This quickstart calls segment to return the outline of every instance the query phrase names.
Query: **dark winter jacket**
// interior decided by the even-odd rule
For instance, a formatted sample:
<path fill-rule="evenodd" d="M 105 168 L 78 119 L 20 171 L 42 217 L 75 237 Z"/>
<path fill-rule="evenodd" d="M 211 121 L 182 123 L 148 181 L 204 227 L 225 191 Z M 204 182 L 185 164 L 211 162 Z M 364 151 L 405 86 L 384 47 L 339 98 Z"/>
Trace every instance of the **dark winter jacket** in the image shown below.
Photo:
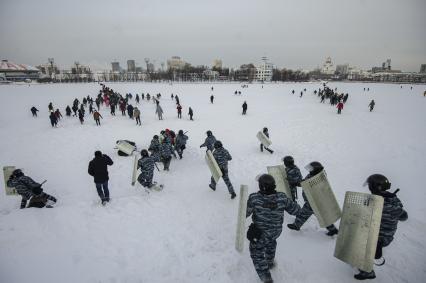
<path fill-rule="evenodd" d="M 49 117 L 51 122 L 54 123 L 58 122 L 57 121 L 57 117 L 54 112 L 52 112 Z"/>
<path fill-rule="evenodd" d="M 227 171 L 228 167 L 228 161 L 232 160 L 232 157 L 227 150 L 222 147 L 222 148 L 215 149 L 213 152 L 213 155 L 215 159 L 218 164 L 219 168 L 223 171 Z"/>
<path fill-rule="evenodd" d="M 207 147 L 207 149 L 212 151 L 214 147 L 214 143 L 216 142 L 216 138 L 212 135 L 211 136 L 207 136 L 207 139 L 206 137 L 205 142 L 199 147 Z"/>
<path fill-rule="evenodd" d="M 152 138 L 151 143 L 148 149 L 150 152 L 151 150 L 151 157 L 153 157 L 156 163 L 160 161 L 160 156 L 161 146 L 158 139 L 153 139 Z"/>
<path fill-rule="evenodd" d="M 175 141 L 175 147 L 178 148 L 182 148 L 180 147 L 185 146 L 188 139 L 188 136 L 184 135 L 185 134 L 181 135 L 178 134 Z"/>
<path fill-rule="evenodd" d="M 403 209 L 403 205 L 400 200 L 395 194 L 387 192 L 383 192 L 381 194 L 384 198 L 384 204 L 383 208 L 380 228 L 379 235 L 379 241 L 383 242 L 383 246 L 389 245 L 393 240 L 397 229 L 398 221 L 404 221 L 408 219 L 407 212 Z"/>
<path fill-rule="evenodd" d="M 16 190 L 19 195 L 21 195 L 23 200 L 29 200 L 34 194 L 33 190 L 42 186 L 29 177 L 24 175 L 24 176 L 14 178 L 10 179 L 6 182 L 9 187 L 15 187 Z"/>
<path fill-rule="evenodd" d="M 110 157 L 104 154 L 104 155 L 97 157 L 94 158 L 89 164 L 88 170 L 88 174 L 94 177 L 94 182 L 97 183 L 103 183 L 109 180 L 107 166 L 113 165 L 113 162 Z"/>
<path fill-rule="evenodd" d="M 292 215 L 296 215 L 301 208 L 297 203 L 293 201 L 281 192 L 277 192 L 270 194 L 266 194 L 262 192 L 259 192 L 250 194 L 247 204 L 246 217 L 252 216 L 252 220 L 256 227 L 262 231 L 262 236 L 272 239 L 277 239 L 280 235 L 282 231 L 282 226 L 284 218 L 284 211 L 286 211 Z"/>
<path fill-rule="evenodd" d="M 137 166 L 141 171 L 141 173 L 138 179 L 149 180 L 147 181 L 152 182 L 154 171 L 154 166 L 155 160 L 152 156 L 150 157 L 143 157 L 138 160 L 138 164 Z"/>
<path fill-rule="evenodd" d="M 285 169 L 287 176 L 287 180 L 290 186 L 291 187 L 295 187 L 300 186 L 300 182 L 301 182 L 303 178 L 301 174 L 300 169 L 295 165 L 291 166 L 293 167 L 286 167 Z"/>
<path fill-rule="evenodd" d="M 170 142 L 163 142 L 163 144 L 161 144 L 161 157 L 164 158 L 170 158 L 173 153 L 174 150 Z"/>

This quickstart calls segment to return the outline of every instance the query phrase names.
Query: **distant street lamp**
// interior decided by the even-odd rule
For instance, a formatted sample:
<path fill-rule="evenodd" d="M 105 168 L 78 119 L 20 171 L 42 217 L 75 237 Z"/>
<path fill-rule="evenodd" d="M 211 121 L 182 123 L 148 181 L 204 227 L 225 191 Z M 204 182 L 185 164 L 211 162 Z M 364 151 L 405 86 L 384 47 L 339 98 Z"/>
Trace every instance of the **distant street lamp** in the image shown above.
<path fill-rule="evenodd" d="M 54 62 L 54 58 L 48 58 L 48 62 L 49 62 L 51 67 L 50 72 L 50 74 L 49 74 L 52 80 L 55 80 L 55 76 L 53 66 Z"/>

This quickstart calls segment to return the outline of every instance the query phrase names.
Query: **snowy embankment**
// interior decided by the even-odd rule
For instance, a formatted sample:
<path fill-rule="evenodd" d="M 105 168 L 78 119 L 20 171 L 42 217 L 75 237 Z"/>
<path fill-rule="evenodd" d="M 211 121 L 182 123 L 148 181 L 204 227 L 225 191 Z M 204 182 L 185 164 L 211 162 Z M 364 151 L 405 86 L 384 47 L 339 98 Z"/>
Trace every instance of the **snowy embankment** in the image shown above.
<path fill-rule="evenodd" d="M 205 131 L 210 129 L 234 158 L 229 164 L 230 178 L 238 194 L 240 184 L 249 184 L 249 193 L 257 190 L 255 175 L 266 171 L 266 166 L 280 164 L 283 156 L 292 155 L 305 176 L 304 165 L 315 160 L 324 164 L 330 182 L 341 205 L 347 190 L 366 192 L 362 184 L 371 173 L 382 173 L 392 181 L 392 189 L 401 188 L 399 195 L 409 214 L 409 221 L 400 224 L 394 242 L 384 250 L 387 265 L 376 268 L 377 282 L 424 282 L 426 275 L 426 244 L 423 240 L 426 230 L 426 192 L 421 178 L 426 170 L 426 99 L 422 95 L 426 86 L 402 87 L 398 85 L 333 83 L 331 87 L 350 95 L 341 116 L 328 104 L 321 104 L 312 91 L 322 86 L 318 83 L 292 84 L 250 85 L 242 90 L 238 84 L 215 84 L 212 92 L 209 85 L 175 84 L 107 84 L 119 93 L 162 93 L 161 104 L 165 112 L 163 121 L 157 121 L 153 102 L 141 101 L 142 127 L 118 112 L 116 117 L 111 117 L 107 108 L 101 108 L 102 126 L 98 128 L 91 117 L 86 115 L 85 124 L 81 126 L 77 118 L 63 118 L 56 129 L 51 129 L 46 105 L 50 102 L 64 114 L 66 105 L 71 105 L 74 97 L 96 96 L 100 88 L 97 84 L 35 85 L 16 85 L 0 86 L 3 109 L 0 113 L 0 166 L 15 165 L 37 181 L 48 180 L 43 189 L 59 199 L 55 209 L 18 209 L 21 197 L 7 196 L 0 191 L 0 282 L 224 282 L 259 282 L 246 247 L 241 255 L 234 248 L 238 199 L 231 200 L 222 180 L 214 193 L 208 186 L 210 175 L 204 160 L 205 150 L 198 147 L 205 139 Z M 293 217 L 286 214 L 283 232 L 279 239 L 276 257 L 277 267 L 271 273 L 276 282 L 354 282 L 352 268 L 333 257 L 335 239 L 327 237 L 313 216 L 298 232 L 288 230 L 286 224 L 293 221 Z M 165 128 L 188 131 L 189 140 L 182 160 L 173 159 L 169 172 L 155 172 L 154 179 L 166 185 L 164 191 L 147 193 L 140 187 L 130 185 L 133 158 L 119 157 L 113 148 L 117 139 L 135 140 L 139 149 L 146 147 L 154 134 Z M 104 207 L 100 206 L 93 180 L 87 173 L 87 167 L 96 149 L 112 157 L 114 165 L 109 168 L 111 203 Z M 269 129 L 275 154 L 261 153 L 255 134 L 266 125 Z M 183 120 L 178 119 L 171 93 L 178 94 L 183 108 Z M 29 110 L 34 105 L 40 110 L 38 118 L 32 118 Z M 241 105 L 245 99 L 248 104 L 247 116 L 241 116 Z M 194 121 L 189 121 L 187 114 L 189 105 L 194 109 Z M 376 107 L 372 113 L 367 110 L 371 99 L 376 100 Z M 241 90 L 242 96 L 233 96 L 234 90 Z M 214 104 L 210 104 L 209 98 L 212 93 L 215 97 Z M 300 91 L 305 88 L 307 92 L 299 99 Z M 363 87 L 370 87 L 370 92 L 364 92 Z"/>

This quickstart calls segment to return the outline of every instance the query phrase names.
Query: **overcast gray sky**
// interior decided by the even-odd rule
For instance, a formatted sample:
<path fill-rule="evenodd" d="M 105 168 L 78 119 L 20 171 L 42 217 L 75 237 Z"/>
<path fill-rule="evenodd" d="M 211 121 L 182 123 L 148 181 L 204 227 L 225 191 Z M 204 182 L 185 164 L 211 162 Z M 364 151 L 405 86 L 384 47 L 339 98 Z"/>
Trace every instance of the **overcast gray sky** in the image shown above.
<path fill-rule="evenodd" d="M 419 71 L 420 63 L 426 63 L 426 0 L 235 0 L 150 0 L 123 0 L 119 1 L 93 0 L 0 0 L 0 57 L 19 63 L 37 65 L 46 62 L 48 57 L 54 57 L 61 68 L 69 68 L 74 61 L 91 65 L 93 69 L 110 68 L 110 62 L 117 59 L 124 68 L 127 59 L 135 59 L 138 66 L 144 66 L 143 58 L 155 59 L 157 67 L 173 55 L 179 56 L 193 65 L 211 65 L 215 58 L 222 59 L 224 66 L 234 67 L 250 62 L 258 64 L 262 56 L 267 56 L 277 67 L 311 69 L 322 64 L 327 56 L 331 56 L 334 63 L 339 64 L 345 63 L 367 69 L 391 58 L 394 70 Z"/>

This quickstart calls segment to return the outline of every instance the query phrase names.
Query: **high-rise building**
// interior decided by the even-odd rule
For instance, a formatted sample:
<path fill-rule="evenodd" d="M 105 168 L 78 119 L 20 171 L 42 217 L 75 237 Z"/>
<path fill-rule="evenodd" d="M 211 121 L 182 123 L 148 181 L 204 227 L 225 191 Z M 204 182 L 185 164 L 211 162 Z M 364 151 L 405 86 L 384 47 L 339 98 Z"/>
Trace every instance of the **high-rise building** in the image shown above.
<path fill-rule="evenodd" d="M 127 71 L 130 72 L 134 72 L 136 71 L 135 60 L 127 60 Z"/>
<path fill-rule="evenodd" d="M 120 62 L 113 62 L 111 63 L 112 65 L 112 71 L 115 72 L 120 72 L 120 68 L 121 70 L 119 63 Z"/>
<path fill-rule="evenodd" d="M 267 57 L 262 57 L 262 62 L 256 69 L 256 79 L 260 81 L 270 81 L 272 80 L 272 76 L 273 64 L 268 62 L 268 61 Z"/>
<path fill-rule="evenodd" d="M 426 73 L 426 64 L 421 64 L 420 71 L 420 73 Z"/>

